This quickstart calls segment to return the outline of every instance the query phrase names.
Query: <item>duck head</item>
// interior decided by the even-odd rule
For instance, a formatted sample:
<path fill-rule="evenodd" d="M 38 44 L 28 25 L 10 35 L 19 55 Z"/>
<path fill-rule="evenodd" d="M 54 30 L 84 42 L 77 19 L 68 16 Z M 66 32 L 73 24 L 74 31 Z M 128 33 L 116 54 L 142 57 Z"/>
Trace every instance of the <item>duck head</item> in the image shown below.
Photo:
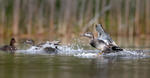
<path fill-rule="evenodd" d="M 28 44 L 33 46 L 34 44 L 35 46 L 35 41 L 31 39 L 28 39 L 23 43 Z"/>
<path fill-rule="evenodd" d="M 12 38 L 10 42 L 10 46 L 14 46 L 14 45 L 16 42 L 15 38 Z"/>
<path fill-rule="evenodd" d="M 88 37 L 86 38 L 94 39 L 94 36 L 92 32 L 87 32 L 83 34 L 80 36 Z"/>

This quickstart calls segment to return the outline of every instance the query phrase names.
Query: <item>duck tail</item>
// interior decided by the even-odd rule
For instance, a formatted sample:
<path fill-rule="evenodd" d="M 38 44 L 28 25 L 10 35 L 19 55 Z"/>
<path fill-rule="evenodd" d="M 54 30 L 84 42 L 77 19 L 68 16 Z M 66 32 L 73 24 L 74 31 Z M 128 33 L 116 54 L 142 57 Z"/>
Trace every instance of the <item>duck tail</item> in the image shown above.
<path fill-rule="evenodd" d="M 117 46 L 114 46 L 113 45 L 112 50 L 117 51 L 123 51 L 123 49 Z"/>

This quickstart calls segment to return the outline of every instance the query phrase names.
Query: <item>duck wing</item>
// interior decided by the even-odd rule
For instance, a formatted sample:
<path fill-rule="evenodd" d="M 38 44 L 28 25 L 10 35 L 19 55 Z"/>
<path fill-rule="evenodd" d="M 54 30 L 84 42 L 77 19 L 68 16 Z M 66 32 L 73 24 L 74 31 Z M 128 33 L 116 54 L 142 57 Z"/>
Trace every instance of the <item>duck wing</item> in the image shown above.
<path fill-rule="evenodd" d="M 103 28 L 101 24 L 97 24 L 96 26 L 96 30 L 98 33 L 98 39 L 105 41 L 107 44 L 107 45 L 112 44 L 117 46 L 117 45 L 112 39 L 109 34 L 106 33 Z"/>

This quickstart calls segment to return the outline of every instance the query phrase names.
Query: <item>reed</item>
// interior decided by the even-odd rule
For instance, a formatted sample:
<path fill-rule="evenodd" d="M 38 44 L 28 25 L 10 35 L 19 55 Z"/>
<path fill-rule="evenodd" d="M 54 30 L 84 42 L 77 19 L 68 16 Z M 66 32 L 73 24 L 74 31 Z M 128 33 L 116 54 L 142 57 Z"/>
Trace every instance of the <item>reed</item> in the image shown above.
<path fill-rule="evenodd" d="M 104 28 L 113 35 L 122 36 L 136 36 L 134 35 L 140 36 L 144 34 L 146 36 L 150 34 L 150 9 L 149 4 L 150 6 L 150 1 L 148 0 L 95 0 L 0 0 L 0 34 L 1 38 L 10 37 L 8 36 L 29 37 L 34 37 L 38 36 L 43 37 L 48 37 L 48 39 L 63 38 L 67 41 L 69 37 L 69 39 L 78 35 L 83 32 L 90 31 L 92 31 L 91 28 L 95 23 L 100 23 L 104 25 Z"/>

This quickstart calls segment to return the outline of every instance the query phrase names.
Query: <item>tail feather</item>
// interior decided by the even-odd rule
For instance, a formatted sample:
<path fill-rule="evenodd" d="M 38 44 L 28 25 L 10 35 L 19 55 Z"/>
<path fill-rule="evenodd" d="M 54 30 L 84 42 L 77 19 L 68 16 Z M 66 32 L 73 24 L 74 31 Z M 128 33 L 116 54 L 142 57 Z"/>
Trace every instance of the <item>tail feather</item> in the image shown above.
<path fill-rule="evenodd" d="M 117 46 L 114 46 L 113 45 L 112 50 L 117 51 L 123 51 L 123 49 Z"/>

